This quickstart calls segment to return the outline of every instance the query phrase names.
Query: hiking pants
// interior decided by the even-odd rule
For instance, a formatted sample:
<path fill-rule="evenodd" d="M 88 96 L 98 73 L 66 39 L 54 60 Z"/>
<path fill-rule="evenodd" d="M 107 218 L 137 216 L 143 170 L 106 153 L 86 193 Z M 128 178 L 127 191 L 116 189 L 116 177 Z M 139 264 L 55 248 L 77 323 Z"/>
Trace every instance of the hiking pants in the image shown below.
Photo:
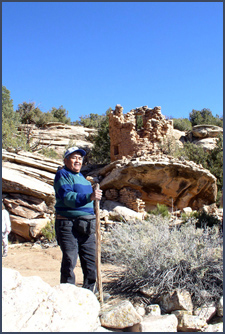
<path fill-rule="evenodd" d="M 60 283 L 66 283 L 75 284 L 75 275 L 74 270 L 77 262 L 78 254 L 79 256 L 81 265 L 83 273 L 83 287 L 94 291 L 96 279 L 96 265 L 95 261 L 96 255 L 96 247 L 95 234 L 87 235 L 82 234 L 75 230 L 73 221 L 68 219 L 56 219 L 55 226 L 57 241 L 60 247 L 62 252 L 61 273 Z"/>

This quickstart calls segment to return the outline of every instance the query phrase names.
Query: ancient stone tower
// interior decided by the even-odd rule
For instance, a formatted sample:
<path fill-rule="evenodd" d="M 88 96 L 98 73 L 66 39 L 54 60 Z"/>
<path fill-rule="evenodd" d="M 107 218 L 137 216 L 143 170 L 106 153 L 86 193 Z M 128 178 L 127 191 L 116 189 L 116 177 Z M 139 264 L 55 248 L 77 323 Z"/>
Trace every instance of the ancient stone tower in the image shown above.
<path fill-rule="evenodd" d="M 159 146 L 160 140 L 172 132 L 173 128 L 172 120 L 166 120 L 164 116 L 161 113 L 161 107 L 156 107 L 152 109 L 148 108 L 148 106 L 144 106 L 139 108 L 133 109 L 123 116 L 123 107 L 117 104 L 114 111 L 113 109 L 109 115 L 110 151 L 111 161 L 115 161 L 124 157 L 140 156 L 146 153 L 152 153 L 156 152 Z M 138 121 L 143 125 L 138 130 Z"/>

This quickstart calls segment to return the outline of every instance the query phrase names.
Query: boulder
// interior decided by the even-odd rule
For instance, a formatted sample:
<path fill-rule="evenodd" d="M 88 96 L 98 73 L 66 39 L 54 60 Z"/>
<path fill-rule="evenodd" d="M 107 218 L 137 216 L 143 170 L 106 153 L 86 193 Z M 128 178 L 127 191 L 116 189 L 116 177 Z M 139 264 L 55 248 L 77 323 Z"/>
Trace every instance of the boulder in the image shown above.
<path fill-rule="evenodd" d="M 161 315 L 161 310 L 159 305 L 157 304 L 150 304 L 152 305 L 148 305 L 146 308 L 146 314 L 159 316 Z"/>
<path fill-rule="evenodd" d="M 109 305 L 104 309 L 101 311 L 100 318 L 101 325 L 107 328 L 111 328 L 122 329 L 128 327 L 130 327 L 136 324 L 139 324 L 142 320 L 142 318 L 137 312 L 133 306 L 129 301 L 123 301 L 113 306 Z"/>
<path fill-rule="evenodd" d="M 184 207 L 186 208 L 183 208 L 182 212 L 183 210 L 183 214 L 184 213 L 189 216 L 190 216 L 193 210 L 189 207 Z"/>
<path fill-rule="evenodd" d="M 159 300 L 159 304 L 162 309 L 167 313 L 169 313 L 176 310 L 183 310 L 187 311 L 191 314 L 193 310 L 193 306 L 190 293 L 186 290 L 177 289 L 172 292 L 169 292 L 162 295 Z"/>
<path fill-rule="evenodd" d="M 3 282 L 2 297 L 2 332 L 94 332 L 100 325 L 98 316 L 100 309 L 100 305 L 95 295 L 89 290 L 69 284 L 61 284 L 52 288 L 40 278 L 36 276 L 30 277 L 23 277 L 16 271 L 12 269 L 3 268 L 2 273 Z"/>
<path fill-rule="evenodd" d="M 45 217 L 45 213 L 49 212 L 48 208 L 44 200 L 30 196 L 23 196 L 16 194 L 9 193 L 11 194 L 6 198 L 4 199 L 4 203 L 8 209 L 9 209 L 11 214 L 29 219 L 40 218 L 41 218 Z"/>
<path fill-rule="evenodd" d="M 142 317 L 144 317 L 146 313 L 145 307 L 142 305 L 138 305 L 140 306 L 136 306 L 135 308 L 138 314 Z"/>
<path fill-rule="evenodd" d="M 202 331 L 205 332 L 212 332 L 210 333 L 215 332 L 219 332 L 223 333 L 223 323 L 221 322 L 219 323 L 213 324 L 209 324 L 207 328 L 204 330 Z"/>
<path fill-rule="evenodd" d="M 218 303 L 217 308 L 217 314 L 219 317 L 223 317 L 223 297 L 221 297 Z"/>
<path fill-rule="evenodd" d="M 193 332 L 204 331 L 206 328 L 207 330 L 208 325 L 205 319 L 204 319 L 199 316 L 189 314 L 185 311 L 181 311 L 183 310 L 179 311 L 174 311 L 173 314 L 177 317 L 178 321 L 178 323 L 177 330 L 183 332 Z"/>
<path fill-rule="evenodd" d="M 149 155 L 141 158 L 136 158 L 117 161 L 117 164 L 113 163 L 113 167 L 110 171 L 110 165 L 100 171 L 100 174 L 103 178 L 100 184 L 101 190 L 114 189 L 120 191 L 125 188 L 132 189 L 140 194 L 137 200 L 141 199 L 145 204 L 145 211 L 153 209 L 158 204 L 164 204 L 169 207 L 175 207 L 179 209 L 186 207 L 190 207 L 194 210 L 201 208 L 204 204 L 208 205 L 216 202 L 217 192 L 216 177 L 207 170 L 191 161 L 184 161 L 163 155 L 157 155 L 153 156 Z M 129 207 L 129 201 L 123 204 Z M 118 201 L 121 202 L 119 197 Z"/>
<path fill-rule="evenodd" d="M 216 308 L 214 304 L 210 304 L 212 305 L 202 305 L 202 306 L 195 309 L 193 313 L 195 315 L 200 317 L 201 318 L 206 320 L 207 323 L 215 314 L 216 316 Z"/>
<path fill-rule="evenodd" d="M 219 134 L 223 134 L 223 128 L 219 127 L 220 126 L 211 125 L 207 125 L 201 124 L 203 125 L 197 125 L 193 126 L 192 131 L 193 136 L 199 138 L 205 138 L 209 137 L 213 138 L 218 137 Z"/>
<path fill-rule="evenodd" d="M 12 232 L 20 236 L 26 240 L 29 241 L 40 236 L 41 232 L 41 231 L 47 224 L 50 220 L 48 217 L 44 218 L 34 219 L 27 219 L 23 217 L 15 216 L 10 214 L 11 226 Z"/>
<path fill-rule="evenodd" d="M 105 210 L 109 212 L 109 217 L 110 217 L 115 220 L 120 221 L 123 219 L 127 220 L 134 219 L 143 219 L 143 214 L 130 209 L 118 202 L 107 200 L 103 203 L 102 209 Z"/>
<path fill-rule="evenodd" d="M 141 324 L 141 331 L 144 332 L 161 332 L 165 333 L 170 332 L 177 332 L 177 329 L 178 321 L 175 315 L 171 314 L 173 315 L 149 315 L 144 318 Z"/>
<path fill-rule="evenodd" d="M 29 168 L 34 173 L 40 173 L 40 171 L 43 171 L 51 173 L 55 173 L 58 167 L 62 162 L 60 162 L 57 160 L 47 158 L 42 155 L 37 153 L 33 153 L 25 151 L 20 151 L 16 153 L 14 152 L 9 152 L 3 149 L 2 154 L 3 166 L 7 164 L 8 163 L 13 164 L 13 167 L 19 171 L 24 170 L 24 174 L 28 174 Z M 48 175 L 51 179 L 51 174 L 46 173 L 46 177 Z M 27 169 L 23 167 L 26 165 Z M 42 176 L 44 175 L 43 173 Z"/>

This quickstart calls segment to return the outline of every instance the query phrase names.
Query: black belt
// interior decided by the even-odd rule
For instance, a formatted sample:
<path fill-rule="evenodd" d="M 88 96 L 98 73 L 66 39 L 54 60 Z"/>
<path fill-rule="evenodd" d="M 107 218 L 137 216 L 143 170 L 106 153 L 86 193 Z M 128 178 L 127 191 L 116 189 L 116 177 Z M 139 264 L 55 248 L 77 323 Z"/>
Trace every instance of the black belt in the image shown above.
<path fill-rule="evenodd" d="M 56 217 L 56 219 L 60 219 L 69 220 L 71 218 L 60 216 L 62 215 L 57 214 Z"/>

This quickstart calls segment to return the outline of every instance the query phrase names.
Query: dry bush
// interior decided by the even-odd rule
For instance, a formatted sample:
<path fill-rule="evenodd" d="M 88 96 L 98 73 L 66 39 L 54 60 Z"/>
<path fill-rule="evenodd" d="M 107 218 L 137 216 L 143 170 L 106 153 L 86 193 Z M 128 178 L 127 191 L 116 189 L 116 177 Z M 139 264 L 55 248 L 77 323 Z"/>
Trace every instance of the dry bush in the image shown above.
<path fill-rule="evenodd" d="M 124 292 L 131 294 L 138 292 L 141 287 L 151 287 L 153 293 L 152 298 L 153 300 L 160 296 L 163 292 L 170 291 L 176 288 L 186 289 L 191 293 L 194 304 L 199 305 L 210 300 L 216 300 L 222 295 L 223 281 L 223 261 L 222 257 L 223 247 L 223 239 L 217 226 L 213 226 L 212 228 L 196 229 L 193 223 L 187 223 L 179 228 L 169 228 L 168 220 L 159 216 L 150 215 L 150 221 L 140 221 L 123 223 L 115 227 L 111 232 L 107 234 L 107 238 L 103 240 L 102 247 L 102 260 L 119 265 L 124 266 L 125 270 L 120 274 L 116 282 L 110 287 L 115 293 Z"/>

